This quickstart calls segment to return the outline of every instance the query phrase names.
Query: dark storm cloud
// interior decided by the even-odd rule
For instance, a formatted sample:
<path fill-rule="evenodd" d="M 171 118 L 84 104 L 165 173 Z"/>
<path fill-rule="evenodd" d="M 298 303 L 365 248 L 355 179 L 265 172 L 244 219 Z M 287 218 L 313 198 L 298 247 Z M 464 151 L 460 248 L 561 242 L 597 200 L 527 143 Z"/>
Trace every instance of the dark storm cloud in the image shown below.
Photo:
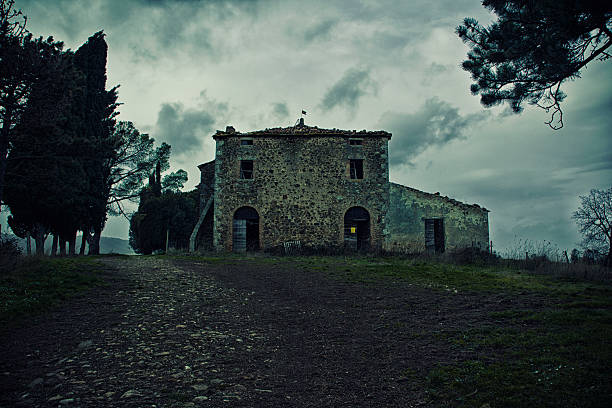
<path fill-rule="evenodd" d="M 384 129 L 392 132 L 393 136 L 390 143 L 390 165 L 412 164 L 410 161 L 430 146 L 441 146 L 457 139 L 466 138 L 465 131 L 475 124 L 482 121 L 487 115 L 486 113 L 471 114 L 463 116 L 459 113 L 458 108 L 436 98 L 430 98 L 425 103 L 416 113 L 407 113 L 387 112 L 382 115 L 380 122 Z"/>
<path fill-rule="evenodd" d="M 178 155 L 191 152 L 189 151 L 200 149 L 204 139 L 214 132 L 214 125 L 218 117 L 227 111 L 227 105 L 208 100 L 205 93 L 201 93 L 201 105 L 197 108 L 185 108 L 182 103 L 164 103 L 159 111 L 156 126 L 155 137 L 160 141 L 168 143 L 172 146 L 172 152 Z"/>
<path fill-rule="evenodd" d="M 146 40 L 150 38 L 154 39 L 159 53 L 186 47 L 190 50 L 212 52 L 213 48 L 209 41 L 212 21 L 220 22 L 239 15 L 253 15 L 257 13 L 258 5 L 263 0 L 141 0 L 133 1 L 113 0 L 101 0 L 86 2 L 79 0 L 55 0 L 51 2 L 44 2 L 33 0 L 21 0 L 18 5 L 36 26 L 40 34 L 47 35 L 47 26 L 52 26 L 56 31 L 58 27 L 62 31 L 57 33 L 58 39 L 71 43 L 75 42 L 82 43 L 92 34 L 102 29 L 108 34 L 112 34 L 117 40 L 121 38 L 126 39 L 131 48 L 142 54 L 138 49 L 150 47 Z"/>
<path fill-rule="evenodd" d="M 254 4 L 260 2 L 260 0 L 139 0 L 139 3 L 147 5 L 151 4 L 156 5 L 170 5 L 178 3 L 197 4 Z"/>
<path fill-rule="evenodd" d="M 485 13 L 486 11 L 479 2 L 472 0 L 459 0 L 444 2 L 433 2 L 430 0 L 410 0 L 411 7 L 401 7 L 407 3 L 405 0 L 375 1 L 370 2 L 350 0 L 335 0 L 333 3 L 342 13 L 347 19 L 368 21 L 385 19 L 384 20 L 400 22 L 402 25 L 418 23 L 427 24 L 437 21 L 450 15 L 453 21 L 460 23 L 463 18 L 472 15 L 476 11 Z"/>
<path fill-rule="evenodd" d="M 330 110 L 338 106 L 351 109 L 355 109 L 358 105 L 360 98 L 369 93 L 376 93 L 377 89 L 377 84 L 370 76 L 370 70 L 349 69 L 344 73 L 343 77 L 330 88 L 326 92 L 320 105 L 324 109 Z"/>
<path fill-rule="evenodd" d="M 152 1 L 140 0 L 143 8 L 148 6 L 152 17 L 146 24 L 144 28 L 155 41 L 154 46 L 146 45 L 156 56 L 180 53 L 200 55 L 207 55 L 214 58 L 218 58 L 227 52 L 223 45 L 213 38 L 214 27 L 225 23 L 230 19 L 239 18 L 241 22 L 247 23 L 247 19 L 252 18 L 257 14 L 258 6 L 261 0 L 160 0 Z"/>
<path fill-rule="evenodd" d="M 278 119 L 284 119 L 288 117 L 289 115 L 289 110 L 287 104 L 284 102 L 273 103 L 273 115 Z"/>
<path fill-rule="evenodd" d="M 309 43 L 318 39 L 325 39 L 329 37 L 332 30 L 334 28 L 338 21 L 334 19 L 327 19 L 317 23 L 306 29 L 303 34 L 304 40 Z"/>
<path fill-rule="evenodd" d="M 207 112 L 185 109 L 181 103 L 164 103 L 159 111 L 156 128 L 156 134 L 159 139 L 168 143 L 172 146 L 173 153 L 178 154 L 185 153 L 201 146 L 202 140 L 201 133 L 210 133 L 215 121 L 214 117 Z"/>

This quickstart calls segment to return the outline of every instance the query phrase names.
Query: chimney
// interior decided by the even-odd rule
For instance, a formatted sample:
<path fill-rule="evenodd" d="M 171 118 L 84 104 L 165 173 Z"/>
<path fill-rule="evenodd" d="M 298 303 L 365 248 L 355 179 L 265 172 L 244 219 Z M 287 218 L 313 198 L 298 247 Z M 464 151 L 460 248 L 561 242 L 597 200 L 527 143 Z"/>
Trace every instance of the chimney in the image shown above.
<path fill-rule="evenodd" d="M 226 133 L 235 133 L 235 128 L 232 126 L 226 126 Z"/>
<path fill-rule="evenodd" d="M 304 126 L 304 119 L 302 116 L 299 120 L 299 126 Z"/>

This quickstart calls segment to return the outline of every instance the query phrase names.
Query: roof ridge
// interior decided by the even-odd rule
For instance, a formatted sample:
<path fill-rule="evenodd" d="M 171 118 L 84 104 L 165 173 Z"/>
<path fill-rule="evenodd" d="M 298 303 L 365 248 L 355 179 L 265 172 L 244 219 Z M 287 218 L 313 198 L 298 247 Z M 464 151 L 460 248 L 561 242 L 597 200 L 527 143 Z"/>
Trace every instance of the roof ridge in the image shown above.
<path fill-rule="evenodd" d="M 214 136 L 215 137 L 232 136 L 247 136 L 270 135 L 334 135 L 349 136 L 354 135 L 377 136 L 382 136 L 391 138 L 392 134 L 389 132 L 382 130 L 369 131 L 364 129 L 362 130 L 346 130 L 334 128 L 330 129 L 320 128 L 316 126 L 300 125 L 296 126 L 268 128 L 262 130 L 258 130 L 246 132 L 238 132 L 233 129 L 233 127 L 229 127 L 226 129 L 232 129 L 224 131 L 218 130 Z"/>
<path fill-rule="evenodd" d="M 450 203 L 451 204 L 468 207 L 479 209 L 483 211 L 490 212 L 488 209 L 477 204 L 471 204 L 465 203 L 447 196 L 442 196 L 439 192 L 435 193 L 430 193 L 407 186 L 398 183 L 390 182 L 389 183 L 403 188 L 409 190 L 434 198 L 435 197 Z"/>

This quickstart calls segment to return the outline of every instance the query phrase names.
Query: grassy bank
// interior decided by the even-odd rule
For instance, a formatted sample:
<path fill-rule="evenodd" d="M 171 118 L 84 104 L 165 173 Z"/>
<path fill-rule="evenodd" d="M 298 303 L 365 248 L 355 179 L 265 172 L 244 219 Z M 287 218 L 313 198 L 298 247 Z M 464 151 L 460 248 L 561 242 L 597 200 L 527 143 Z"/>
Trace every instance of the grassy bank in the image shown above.
<path fill-rule="evenodd" d="M 537 274 L 525 270 L 494 266 L 457 265 L 440 262 L 415 259 L 382 258 L 304 257 L 300 258 L 272 258 L 259 260 L 255 258 L 252 262 L 272 262 L 303 271 L 319 271 L 334 279 L 366 285 L 415 286 L 459 300 L 464 293 L 511 299 L 509 309 L 495 312 L 482 310 L 482 327 L 463 330 L 440 330 L 419 335 L 445 345 L 458 359 L 451 364 L 437 364 L 421 372 L 408 370 L 405 376 L 426 389 L 433 405 L 460 407 L 519 407 L 530 406 L 553 407 L 606 407 L 612 399 L 612 285 L 583 279 Z"/>
<path fill-rule="evenodd" d="M 103 282 L 98 273 L 100 267 L 94 259 L 89 257 L 61 258 L 23 257 L 11 271 L 4 272 L 0 277 L 0 321 L 7 321 L 22 316 L 45 311 L 58 304 L 63 300 Z"/>

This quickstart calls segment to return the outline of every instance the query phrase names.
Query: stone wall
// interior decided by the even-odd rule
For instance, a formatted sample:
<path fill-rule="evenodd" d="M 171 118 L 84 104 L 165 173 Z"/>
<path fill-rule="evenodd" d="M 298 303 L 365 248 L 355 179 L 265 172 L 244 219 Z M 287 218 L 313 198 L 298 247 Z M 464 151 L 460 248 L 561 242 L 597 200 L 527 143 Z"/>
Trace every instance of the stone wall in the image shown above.
<path fill-rule="evenodd" d="M 394 183 L 390 183 L 390 196 L 389 211 L 386 218 L 386 231 L 384 248 L 387 250 L 414 253 L 423 252 L 425 248 L 425 218 L 440 218 L 444 220 L 444 234 L 446 250 L 475 246 L 487 251 L 489 241 L 488 210 L 476 205 L 468 205 L 438 194 L 427 193 Z"/>
<path fill-rule="evenodd" d="M 214 192 L 215 160 L 199 165 L 198 167 L 200 171 L 201 178 L 200 183 L 197 187 L 200 192 L 200 209 L 202 209 L 206 203 L 208 199 Z"/>
<path fill-rule="evenodd" d="M 215 177 L 214 173 L 215 169 L 215 160 L 197 166 L 199 167 L 201 174 L 201 179 L 200 183 L 197 187 L 200 193 L 200 197 L 198 215 L 204 209 L 209 198 L 213 197 L 214 191 L 214 181 Z M 213 234 L 213 204 L 208 211 L 202 223 L 199 228 L 196 239 L 196 248 L 202 250 L 212 250 Z"/>
<path fill-rule="evenodd" d="M 344 245 L 344 213 L 353 206 L 362 206 L 370 213 L 370 243 L 373 248 L 381 248 L 383 243 L 384 217 L 388 209 L 388 141 L 391 135 L 385 132 L 354 132 L 326 130 L 327 134 L 309 135 L 307 130 L 300 134 L 268 134 L 264 131 L 244 134 L 229 132 L 218 132 L 215 136 L 216 150 L 214 190 L 215 197 L 213 243 L 217 250 L 232 251 L 232 219 L 237 209 L 243 206 L 250 206 L 259 213 L 259 242 L 262 249 L 274 247 L 288 241 L 299 240 L 304 246 L 321 247 L 338 247 Z M 364 179 L 352 180 L 349 176 L 349 159 L 363 159 Z M 253 160 L 253 179 L 240 179 L 240 160 Z M 349 145 L 350 137 L 361 137 L 362 146 Z M 241 145 L 241 139 L 252 137 L 253 145 Z"/>

